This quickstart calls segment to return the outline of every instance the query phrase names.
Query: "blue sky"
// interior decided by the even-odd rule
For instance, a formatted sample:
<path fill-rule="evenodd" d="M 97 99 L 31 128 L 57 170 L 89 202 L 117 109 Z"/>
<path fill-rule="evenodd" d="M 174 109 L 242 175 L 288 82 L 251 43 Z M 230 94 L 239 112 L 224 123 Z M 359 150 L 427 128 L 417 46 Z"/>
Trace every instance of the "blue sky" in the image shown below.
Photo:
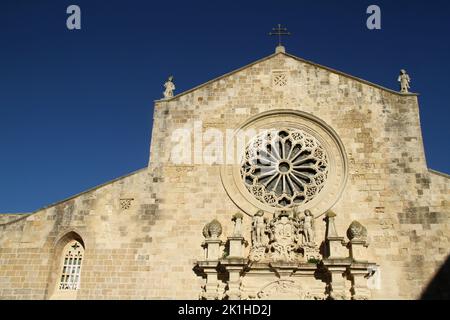
<path fill-rule="evenodd" d="M 285 43 L 288 52 L 301 57 L 397 90 L 397 76 L 400 68 L 406 68 L 412 78 L 412 90 L 420 93 L 421 120 L 428 165 L 432 169 L 450 173 L 449 123 L 450 113 L 448 100 L 450 67 L 450 3 L 446 1 L 359 1 L 355 0 L 281 1 L 169 1 L 27 0 L 8 0 L 0 3 L 0 212 L 29 212 L 148 165 L 153 101 L 161 97 L 162 85 L 169 74 L 174 74 L 178 93 L 272 53 L 277 40 L 266 34 L 278 23 L 286 25 L 293 34 Z M 372 4 L 380 5 L 382 12 L 382 30 L 371 31 L 366 28 L 366 8 Z M 70 31 L 66 28 L 66 8 L 72 4 L 80 5 L 82 15 L 82 30 Z"/>

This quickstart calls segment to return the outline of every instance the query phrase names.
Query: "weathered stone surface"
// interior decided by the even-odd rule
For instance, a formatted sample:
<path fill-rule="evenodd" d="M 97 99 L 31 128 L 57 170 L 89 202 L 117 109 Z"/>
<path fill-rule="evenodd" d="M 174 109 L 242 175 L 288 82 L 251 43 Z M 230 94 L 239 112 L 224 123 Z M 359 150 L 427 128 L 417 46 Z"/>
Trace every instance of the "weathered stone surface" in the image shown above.
<path fill-rule="evenodd" d="M 450 252 L 450 181 L 448 176 L 429 170 L 426 165 L 419 119 L 417 95 L 400 94 L 316 65 L 283 53 L 278 53 L 242 69 L 172 98 L 156 101 L 149 167 L 38 211 L 14 222 L 8 218 L 0 219 L 0 298 L 5 299 L 50 299 L 56 284 L 49 275 L 59 273 L 57 244 L 68 232 L 75 232 L 84 240 L 85 252 L 77 299 L 162 299 L 166 298 L 197 299 L 199 288 L 205 283 L 192 270 L 194 262 L 204 257 L 202 227 L 216 217 L 227 235 L 232 234 L 234 226 L 229 217 L 239 209 L 221 183 L 220 165 L 201 164 L 174 165 L 171 159 L 171 133 L 179 127 L 192 127 L 192 121 L 202 121 L 204 128 L 211 127 L 221 130 L 238 128 L 250 118 L 261 113 L 276 110 L 291 110 L 311 114 L 320 119 L 336 132 L 342 142 L 348 162 L 347 184 L 332 209 L 340 214 L 335 226 L 339 235 L 344 235 L 352 220 L 360 221 L 368 230 L 370 245 L 367 251 L 367 260 L 378 262 L 380 271 L 379 286 L 372 289 L 371 299 L 407 299 L 418 298 Z M 254 292 L 262 297 L 269 297 L 275 291 L 283 292 L 286 298 L 292 297 L 291 290 L 298 290 L 299 283 L 258 283 L 248 280 L 246 292 Z M 339 280 L 333 289 L 350 288 L 352 284 L 342 277 L 337 267 L 332 276 Z M 302 283 L 301 293 L 306 297 L 320 295 L 313 284 Z M 251 217 L 245 215 L 242 222 L 242 235 L 250 240 Z M 325 224 L 320 216 L 316 220 L 316 235 L 325 235 Z M 209 286 L 220 291 L 225 284 L 211 277 Z M 361 278 L 357 278 L 353 285 L 366 289 Z M 134 199 L 129 202 L 120 199 Z"/>

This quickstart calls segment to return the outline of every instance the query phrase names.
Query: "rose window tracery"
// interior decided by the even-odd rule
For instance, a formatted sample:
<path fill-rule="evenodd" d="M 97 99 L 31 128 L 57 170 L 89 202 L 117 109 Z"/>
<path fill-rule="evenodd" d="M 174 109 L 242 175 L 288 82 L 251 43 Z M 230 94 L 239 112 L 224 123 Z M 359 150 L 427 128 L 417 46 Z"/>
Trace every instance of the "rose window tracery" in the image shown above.
<path fill-rule="evenodd" d="M 288 129 L 267 131 L 257 136 L 250 141 L 245 150 L 241 166 L 241 176 L 248 191 L 261 202 L 272 207 L 279 207 L 284 208 L 309 203 L 323 188 L 327 179 L 329 166 L 328 157 L 325 149 L 315 137 L 299 129 L 286 128 Z"/>

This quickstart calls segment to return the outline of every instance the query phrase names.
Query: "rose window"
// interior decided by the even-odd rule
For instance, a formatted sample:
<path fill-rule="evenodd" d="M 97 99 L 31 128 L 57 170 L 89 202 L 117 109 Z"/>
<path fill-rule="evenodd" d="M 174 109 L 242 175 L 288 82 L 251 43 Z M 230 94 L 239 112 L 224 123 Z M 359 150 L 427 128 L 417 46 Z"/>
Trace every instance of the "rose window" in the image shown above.
<path fill-rule="evenodd" d="M 317 139 L 305 132 L 297 129 L 284 129 L 276 131 L 267 131 L 253 138 L 246 147 L 241 167 L 241 175 L 247 189 L 259 201 L 272 207 L 286 208 L 291 206 L 305 204 L 312 200 L 323 188 L 327 179 L 329 165 L 326 151 Z"/>

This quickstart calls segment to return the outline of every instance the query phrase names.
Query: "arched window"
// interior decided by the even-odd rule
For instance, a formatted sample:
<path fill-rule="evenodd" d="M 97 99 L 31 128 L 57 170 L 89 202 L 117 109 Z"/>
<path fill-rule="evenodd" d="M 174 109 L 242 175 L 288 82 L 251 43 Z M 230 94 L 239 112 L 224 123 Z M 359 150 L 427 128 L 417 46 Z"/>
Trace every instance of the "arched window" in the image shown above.
<path fill-rule="evenodd" d="M 81 269 L 84 253 L 84 249 L 82 244 L 76 240 L 72 240 L 64 247 L 63 252 L 63 257 L 62 266 L 59 279 L 58 289 L 62 291 L 71 290 L 75 290 L 79 289 Z"/>
<path fill-rule="evenodd" d="M 68 300 L 77 299 L 82 279 L 82 267 L 85 256 L 85 242 L 77 232 L 71 231 L 61 237 L 55 244 L 52 266 L 49 274 L 48 289 L 46 297 L 47 299 L 56 300 Z"/>

